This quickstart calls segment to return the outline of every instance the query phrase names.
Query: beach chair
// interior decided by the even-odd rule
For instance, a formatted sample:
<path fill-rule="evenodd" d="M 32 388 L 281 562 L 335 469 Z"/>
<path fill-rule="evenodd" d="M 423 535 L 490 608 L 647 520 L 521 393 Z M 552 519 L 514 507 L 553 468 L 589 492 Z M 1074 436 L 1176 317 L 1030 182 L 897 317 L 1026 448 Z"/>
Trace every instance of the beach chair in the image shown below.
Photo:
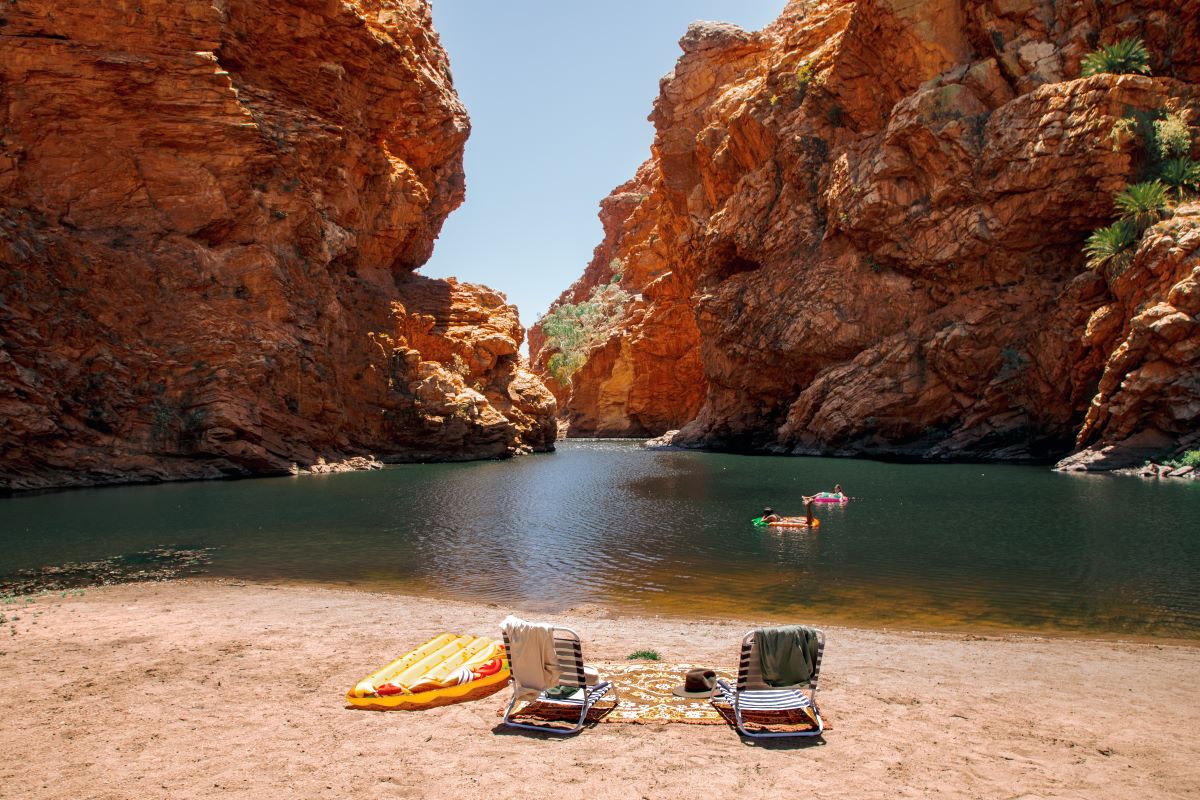
<path fill-rule="evenodd" d="M 582 730 L 589 710 L 603 697 L 611 691 L 615 705 L 619 700 L 616 690 L 610 681 L 601 681 L 592 686 L 586 684 L 580 637 L 574 630 L 555 626 L 554 631 L 555 651 L 560 672 L 559 686 L 576 687 L 577 691 L 566 697 L 551 697 L 543 690 L 533 702 L 553 704 L 571 710 L 570 717 L 574 717 L 573 709 L 578 706 L 578 719 L 571 729 L 562 729 L 513 721 L 511 717 L 521 689 L 514 672 L 510 678 L 514 691 L 513 696 L 503 716 L 502 723 L 513 727 L 560 735 L 570 735 Z M 505 631 L 503 636 L 506 653 L 511 655 L 512 651 L 508 635 Z"/>
<path fill-rule="evenodd" d="M 817 630 L 818 648 L 812 675 L 808 683 L 786 688 L 775 688 L 763 683 L 755 639 L 756 631 L 752 630 L 742 638 L 737 684 L 733 688 L 724 680 L 717 680 L 718 692 L 713 699 L 722 699 L 732 707 L 738 732 L 750 738 L 766 738 L 820 735 L 825 730 L 815 700 L 825 641 L 824 632 Z M 801 710 L 810 714 L 817 724 L 815 730 L 797 731 L 769 731 L 751 732 L 745 727 L 744 712 L 753 712 L 756 718 L 768 720 L 774 711 L 782 713 Z"/>

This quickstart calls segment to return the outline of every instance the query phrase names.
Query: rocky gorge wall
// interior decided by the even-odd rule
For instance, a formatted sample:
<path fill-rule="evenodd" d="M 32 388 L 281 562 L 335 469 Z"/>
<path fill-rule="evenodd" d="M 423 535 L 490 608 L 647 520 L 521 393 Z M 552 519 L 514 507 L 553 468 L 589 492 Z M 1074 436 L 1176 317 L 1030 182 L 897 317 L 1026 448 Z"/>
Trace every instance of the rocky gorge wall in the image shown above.
<path fill-rule="evenodd" d="M 470 127 L 424 0 L 147 0 L 138 3 L 14 0 L 0 9 L 0 479 L 7 489 L 286 472 L 291 465 L 372 453 L 387 460 L 484 458 L 553 447 L 555 399 L 520 363 L 521 328 L 515 309 L 490 288 L 412 275 L 428 258 L 443 220 L 464 198 L 462 152 Z"/>
<path fill-rule="evenodd" d="M 647 435 L 682 427 L 668 440 L 675 445 L 797 453 L 923 458 L 1050 460 L 1075 452 L 1071 467 L 1110 468 L 1200 444 L 1200 303 L 1200 205 L 1184 204 L 1145 234 L 1127 271 L 1111 279 L 1086 267 L 1082 246 L 1090 233 L 1114 219 L 1113 196 L 1135 178 L 1142 157 L 1136 144 L 1113 137 L 1114 125 L 1139 113 L 1181 112 L 1200 122 L 1200 3 L 1147 0 L 1111 3 L 1091 0 L 792 0 L 775 23 L 756 33 L 721 23 L 695 23 L 681 40 L 682 57 L 662 82 L 650 119 L 657 130 L 649 161 L 600 205 L 606 235 L 585 272 L 553 308 L 581 302 L 614 276 L 631 297 L 622 317 L 568 382 L 549 381 L 570 423 L 569 435 Z M 1152 75 L 1080 75 L 1080 60 L 1098 45 L 1128 36 L 1142 37 L 1152 55 Z M 547 374 L 554 347 L 535 326 L 530 338 L 535 368 Z"/>

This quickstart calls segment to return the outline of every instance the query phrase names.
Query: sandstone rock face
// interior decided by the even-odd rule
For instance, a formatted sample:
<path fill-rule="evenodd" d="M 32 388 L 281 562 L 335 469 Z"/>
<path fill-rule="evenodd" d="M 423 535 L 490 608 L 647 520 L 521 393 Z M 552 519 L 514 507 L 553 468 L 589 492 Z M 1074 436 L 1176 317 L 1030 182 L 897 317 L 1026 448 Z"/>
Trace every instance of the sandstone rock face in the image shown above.
<path fill-rule="evenodd" d="M 608 282 L 619 272 L 622 286 L 634 292 L 619 333 L 595 350 L 567 387 L 557 382 L 546 368 L 551 352 L 538 325 L 530 330 L 530 353 L 537 369 L 555 395 L 560 407 L 568 408 L 569 436 L 641 436 L 679 427 L 694 417 L 703 402 L 704 381 L 696 323 L 690 308 L 691 283 L 683 281 L 666 266 L 667 252 L 657 226 L 662 203 L 650 184 L 651 173 L 644 169 L 634 180 L 622 186 L 602 202 L 600 218 L 607 233 L 582 278 L 558 300 L 558 304 L 583 302 L 594 287 Z"/>
<path fill-rule="evenodd" d="M 428 257 L 442 222 L 463 198 L 462 149 L 470 128 L 423 0 L 143 0 L 137 5 L 19 0 L 0 13 L 0 489 L 272 473 L 372 452 L 385 459 L 497 457 L 553 446 L 554 398 L 518 362 L 522 330 L 514 309 L 490 289 L 411 275 Z"/>
<path fill-rule="evenodd" d="M 1083 337 L 1093 351 L 1107 355 L 1101 376 L 1076 441 L 1081 450 L 1059 464 L 1060 469 L 1112 469 L 1132 466 L 1175 449 L 1184 450 L 1200 449 L 1200 348 L 1200 202 L 1179 206 L 1171 218 L 1151 228 L 1145 235 L 1130 267 L 1112 282 L 1112 300 L 1091 313 Z"/>
<path fill-rule="evenodd" d="M 1195 206 L 1184 206 L 1146 235 L 1129 270 L 1114 281 L 1087 269 L 1081 246 L 1092 230 L 1113 221 L 1112 196 L 1135 178 L 1142 150 L 1111 135 L 1119 120 L 1141 111 L 1200 111 L 1195 40 L 1200 3 L 1130 2 L 1114 5 L 1075 0 L 861 0 L 846 2 L 793 1 L 774 24 L 755 34 L 704 22 L 689 28 L 676 69 L 663 79 L 651 118 L 658 131 L 649 161 L 601 205 L 606 237 L 584 275 L 558 302 L 575 302 L 609 277 L 603 265 L 616 256 L 627 266 L 620 283 L 639 297 L 616 334 L 558 392 L 576 436 L 596 430 L 656 435 L 687 422 L 671 441 L 677 445 L 813 454 L 1047 460 L 1087 447 L 1133 456 L 1133 444 L 1179 448 L 1196 429 L 1199 334 L 1192 302 L 1197 254 L 1190 233 Z M 1096 44 L 1140 35 L 1151 49 L 1154 77 L 1107 75 L 1078 79 L 1080 61 Z M 655 403 L 634 416 L 601 401 L 614 383 Z M 541 339 L 532 339 L 535 367 L 544 369 L 551 352 Z M 689 390 L 662 391 L 677 369 L 688 376 Z M 1089 461 L 1118 466 L 1119 457 Z"/>

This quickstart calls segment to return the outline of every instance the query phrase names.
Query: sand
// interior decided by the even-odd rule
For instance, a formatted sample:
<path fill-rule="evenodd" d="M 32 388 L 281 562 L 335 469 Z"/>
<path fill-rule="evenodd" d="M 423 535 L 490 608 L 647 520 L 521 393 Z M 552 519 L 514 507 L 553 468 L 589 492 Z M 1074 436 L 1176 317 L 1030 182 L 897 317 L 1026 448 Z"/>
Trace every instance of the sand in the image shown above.
<path fill-rule="evenodd" d="M 820 741 L 747 742 L 726 726 L 599 724 L 567 740 L 501 729 L 497 713 L 509 692 L 467 704 L 413 713 L 348 710 L 342 700 L 349 685 L 441 630 L 494 635 L 507 607 L 332 589 L 189 581 L 111 587 L 0 606 L 18 633 L 0 628 L 0 792 L 4 798 L 480 798 L 621 798 L 784 797 L 1158 798 L 1199 796 L 1200 648 L 1179 644 L 826 628 L 828 644 L 819 699 L 834 727 Z M 580 630 L 588 660 L 619 660 L 636 648 L 654 647 L 668 660 L 734 667 L 738 639 L 754 621 L 635 618 L 596 607 L 566 612 L 555 620 Z"/>

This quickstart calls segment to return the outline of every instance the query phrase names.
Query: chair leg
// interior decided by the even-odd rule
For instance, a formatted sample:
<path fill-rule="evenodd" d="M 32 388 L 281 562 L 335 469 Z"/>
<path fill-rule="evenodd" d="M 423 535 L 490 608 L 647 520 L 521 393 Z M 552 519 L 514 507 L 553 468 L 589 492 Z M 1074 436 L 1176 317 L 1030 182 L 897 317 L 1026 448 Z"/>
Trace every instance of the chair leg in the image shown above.
<path fill-rule="evenodd" d="M 575 727 L 563 733 L 575 733 L 582 730 L 584 726 L 588 712 L 594 707 L 596 703 L 611 691 L 613 694 L 615 703 L 619 703 L 619 698 L 615 686 L 612 682 L 608 682 L 603 688 L 589 694 L 584 688 L 585 695 L 581 710 L 580 718 Z"/>
<path fill-rule="evenodd" d="M 755 733 L 750 732 L 745 726 L 740 707 L 739 697 L 735 694 L 733 706 L 737 730 L 743 735 L 750 738 L 811 737 L 821 735 L 824 729 L 823 721 L 814 703 L 810 706 L 817 725 L 817 729 L 810 731 L 766 731 Z"/>
<path fill-rule="evenodd" d="M 502 720 L 503 724 L 514 725 L 510 720 L 511 715 L 517 700 L 517 691 L 514 689 L 512 697 L 503 715 Z"/>
<path fill-rule="evenodd" d="M 754 736 L 755 734 L 750 733 L 745 727 L 741 712 L 739 699 L 735 694 L 734 707 L 735 719 L 737 728 L 742 735 L 749 736 Z"/>
<path fill-rule="evenodd" d="M 564 730 L 545 726 L 512 721 L 510 717 L 517 701 L 517 694 L 515 690 L 513 696 L 502 718 L 502 723 L 508 726 L 562 736 L 575 734 L 583 729 L 587 714 L 595 701 L 586 695 L 586 689 L 584 699 L 581 705 L 581 711 L 579 719 L 572 728 Z M 598 693 L 595 699 L 597 700 L 613 688 L 611 683 L 603 691 Z"/>
<path fill-rule="evenodd" d="M 513 696 L 502 718 L 502 724 L 521 729 L 536 731 L 561 735 L 575 732 L 576 729 L 565 731 L 555 729 L 544 726 L 530 724 L 513 721 L 511 717 L 517 701 L 517 690 L 514 688 Z"/>
<path fill-rule="evenodd" d="M 794 732 L 786 731 L 766 731 L 755 733 L 750 732 L 745 726 L 739 710 L 735 709 L 735 713 L 738 729 L 741 734 L 750 738 L 772 738 L 795 737 L 811 737 L 820 735 L 823 731 L 823 722 L 818 713 L 816 716 L 818 728 L 812 731 L 798 731 Z"/>
<path fill-rule="evenodd" d="M 564 735 L 573 734 L 582 731 L 586 721 L 587 714 L 595 704 L 599 700 L 611 690 L 615 690 L 610 682 L 608 685 L 598 692 L 590 693 L 584 687 L 584 698 L 581 704 L 581 711 L 579 719 L 573 728 L 567 731 L 552 731 L 555 733 L 561 733 Z"/>
<path fill-rule="evenodd" d="M 745 728 L 740 713 L 737 713 L 737 726 L 740 732 L 744 735 L 751 738 L 771 738 L 794 737 L 814 737 L 822 734 L 824 729 L 823 722 L 819 714 L 815 714 L 817 722 L 817 729 L 810 731 L 798 731 L 794 732 L 784 731 L 765 731 L 757 733 L 752 733 Z"/>
<path fill-rule="evenodd" d="M 587 714 L 590 709 L 590 705 L 585 698 L 585 700 L 581 705 L 581 713 L 579 719 L 576 724 L 571 730 L 570 733 L 575 733 L 582 730 L 586 719 Z"/>

